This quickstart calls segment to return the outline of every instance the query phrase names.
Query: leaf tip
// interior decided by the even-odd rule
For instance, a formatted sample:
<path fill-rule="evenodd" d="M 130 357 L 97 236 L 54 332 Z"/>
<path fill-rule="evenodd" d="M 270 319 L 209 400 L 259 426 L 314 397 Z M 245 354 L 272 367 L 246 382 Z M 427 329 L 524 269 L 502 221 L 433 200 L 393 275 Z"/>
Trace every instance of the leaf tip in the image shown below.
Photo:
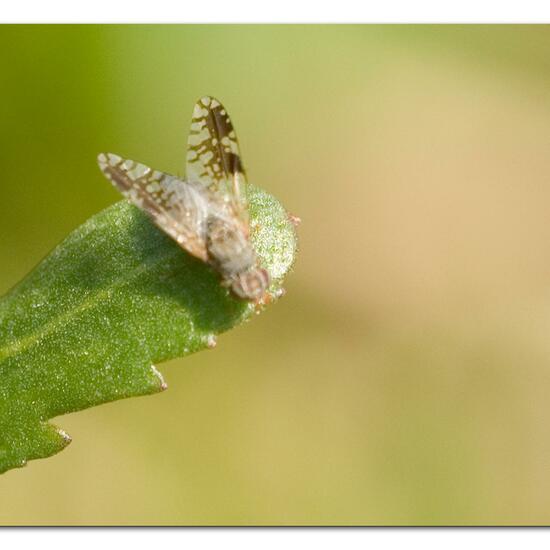
<path fill-rule="evenodd" d="M 56 430 L 61 439 L 61 443 L 64 448 L 72 442 L 72 437 L 66 432 L 62 429 L 58 428 Z"/>
<path fill-rule="evenodd" d="M 290 223 L 296 228 L 300 225 L 302 221 L 300 217 L 289 212 L 287 212 L 287 218 Z"/>
<path fill-rule="evenodd" d="M 217 339 L 215 335 L 214 334 L 210 334 L 206 339 L 206 344 L 207 348 L 212 349 L 216 347 L 217 343 Z"/>
<path fill-rule="evenodd" d="M 151 365 L 151 369 L 154 376 L 158 379 L 159 383 L 159 391 L 165 391 L 168 387 L 168 386 L 159 370 L 153 365 Z"/>

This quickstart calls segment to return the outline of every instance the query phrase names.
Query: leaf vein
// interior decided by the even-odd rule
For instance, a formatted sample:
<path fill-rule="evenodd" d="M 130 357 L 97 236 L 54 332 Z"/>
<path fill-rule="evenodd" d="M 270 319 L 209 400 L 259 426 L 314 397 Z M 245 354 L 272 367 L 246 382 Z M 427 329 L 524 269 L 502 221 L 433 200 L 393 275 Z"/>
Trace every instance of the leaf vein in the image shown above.
<path fill-rule="evenodd" d="M 157 266 L 160 261 L 181 252 L 178 250 L 171 250 L 168 254 L 164 254 L 154 257 L 154 261 L 151 261 L 147 258 L 142 265 L 133 270 L 129 276 L 128 275 L 115 280 L 108 287 L 104 287 L 92 294 L 80 304 L 53 319 L 38 331 L 24 338 L 9 342 L 0 348 L 0 363 L 1 363 L 13 356 L 26 350 L 37 344 L 46 337 L 55 332 L 56 329 L 62 326 L 81 313 L 93 307 L 107 298 L 112 291 L 122 287 L 149 270 Z"/>

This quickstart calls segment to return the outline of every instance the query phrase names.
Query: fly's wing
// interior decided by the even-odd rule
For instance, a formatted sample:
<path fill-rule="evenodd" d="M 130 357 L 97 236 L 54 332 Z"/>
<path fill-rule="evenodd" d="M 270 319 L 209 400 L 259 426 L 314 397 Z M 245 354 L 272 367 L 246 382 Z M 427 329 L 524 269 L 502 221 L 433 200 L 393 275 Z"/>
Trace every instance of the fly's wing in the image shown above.
<path fill-rule="evenodd" d="M 108 153 L 98 155 L 98 164 L 104 174 L 123 195 L 151 217 L 155 224 L 176 241 L 186 251 L 204 261 L 208 260 L 205 235 L 208 206 L 204 190 L 199 186 L 188 184 L 171 175 L 154 170 L 142 164 Z"/>
<path fill-rule="evenodd" d="M 205 96 L 198 101 L 194 108 L 190 132 L 188 139 L 186 177 L 190 181 L 198 182 L 206 186 L 221 197 L 232 206 L 235 215 L 248 226 L 248 210 L 246 198 L 246 178 L 234 129 L 228 114 L 222 104 L 214 98 Z"/>

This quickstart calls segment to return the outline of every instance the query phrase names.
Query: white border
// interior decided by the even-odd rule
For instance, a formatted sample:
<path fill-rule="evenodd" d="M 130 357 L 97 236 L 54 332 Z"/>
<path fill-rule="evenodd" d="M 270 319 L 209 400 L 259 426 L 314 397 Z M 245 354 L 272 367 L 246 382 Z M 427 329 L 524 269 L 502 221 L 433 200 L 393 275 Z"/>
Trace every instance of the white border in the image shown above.
<path fill-rule="evenodd" d="M 166 0 L 145 3 L 136 1 L 97 0 L 87 3 L 71 0 L 21 0 L 1 8 L 0 22 L 65 23 L 234 23 L 307 22 L 434 23 L 521 23 L 550 22 L 550 1 L 523 0 L 519 2 L 501 1 L 464 0 L 460 2 L 389 0 L 375 4 L 359 0 L 313 1 L 281 0 L 268 4 L 259 1 L 231 0 L 186 1 Z M 274 550 L 311 547 L 317 550 L 339 546 L 352 550 L 365 548 L 365 542 L 376 548 L 438 549 L 455 550 L 496 547 L 500 550 L 517 547 L 527 541 L 530 549 L 548 548 L 548 531 L 535 530 L 379 529 L 252 529 L 246 530 L 209 529 L 164 529 L 109 530 L 8 529 L 0 531 L 0 544 L 5 548 L 21 548 L 29 546 L 46 550 L 114 548 L 128 547 L 137 548 L 180 547 L 183 541 L 195 548 L 254 549 Z"/>
<path fill-rule="evenodd" d="M 276 0 L 269 2 L 258 0 L 156 0 L 150 3 L 139 0 L 19 0 L 15 2 L 5 2 L 0 12 L 0 22 L 87 23 L 260 23 L 289 23 L 304 22 L 311 23 L 350 22 L 391 23 L 521 23 L 550 22 L 550 2 L 546 0 L 452 0 L 382 0 L 375 2 L 364 0 Z"/>
<path fill-rule="evenodd" d="M 380 549 L 435 550 L 465 550 L 496 548 L 503 550 L 525 546 L 530 550 L 547 549 L 548 545 L 549 531 L 537 529 L 362 529 L 206 529 L 202 528 L 188 529 L 12 529 L 0 530 L 0 542 L 3 548 L 39 548 L 43 550 L 86 550 L 130 548 L 134 550 L 144 548 L 159 548 L 168 549 L 177 548 L 239 550 L 284 550 L 313 548 L 317 550 L 340 548 L 348 550 Z"/>

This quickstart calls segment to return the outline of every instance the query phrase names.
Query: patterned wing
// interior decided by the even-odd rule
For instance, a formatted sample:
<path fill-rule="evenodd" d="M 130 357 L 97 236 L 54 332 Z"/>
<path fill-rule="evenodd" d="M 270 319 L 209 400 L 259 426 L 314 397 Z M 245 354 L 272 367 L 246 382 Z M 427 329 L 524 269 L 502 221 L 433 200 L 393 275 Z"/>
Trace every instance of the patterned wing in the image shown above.
<path fill-rule="evenodd" d="M 198 185 L 191 185 L 171 175 L 156 171 L 142 164 L 108 153 L 98 155 L 98 164 L 104 174 L 124 196 L 150 216 L 156 225 L 176 241 L 184 250 L 206 262 L 207 259 L 206 238 L 206 222 L 208 214 L 208 202 L 204 188 Z"/>
<path fill-rule="evenodd" d="M 220 102 L 214 98 L 205 95 L 195 104 L 188 141 L 186 177 L 189 181 L 200 182 L 221 196 L 232 205 L 235 213 L 244 222 L 248 222 L 248 211 L 246 199 L 246 177 L 242 163 L 235 131 L 226 110 Z"/>

